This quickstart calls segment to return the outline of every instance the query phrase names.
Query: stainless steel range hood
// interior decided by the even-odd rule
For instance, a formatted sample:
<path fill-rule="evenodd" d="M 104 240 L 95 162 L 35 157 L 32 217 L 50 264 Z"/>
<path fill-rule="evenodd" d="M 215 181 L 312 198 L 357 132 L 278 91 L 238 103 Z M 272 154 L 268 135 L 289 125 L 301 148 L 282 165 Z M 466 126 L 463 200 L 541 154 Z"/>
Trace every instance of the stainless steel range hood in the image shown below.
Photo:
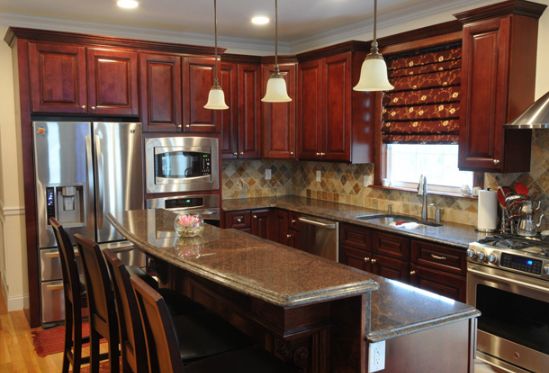
<path fill-rule="evenodd" d="M 513 122 L 503 125 L 507 128 L 526 129 L 549 129 L 549 92 L 548 92 L 536 101 L 517 118 Z"/>

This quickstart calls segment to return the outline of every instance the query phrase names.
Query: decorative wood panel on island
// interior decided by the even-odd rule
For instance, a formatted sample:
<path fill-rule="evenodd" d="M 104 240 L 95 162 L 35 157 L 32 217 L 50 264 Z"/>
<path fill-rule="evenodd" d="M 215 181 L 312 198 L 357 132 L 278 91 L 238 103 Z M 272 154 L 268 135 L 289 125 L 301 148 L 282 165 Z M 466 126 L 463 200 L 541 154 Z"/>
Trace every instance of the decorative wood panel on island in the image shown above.
<path fill-rule="evenodd" d="M 165 210 L 135 210 L 123 212 L 109 218 L 119 231 L 154 260 L 162 284 L 183 293 L 226 319 L 254 339 L 268 351 L 306 372 L 367 372 L 368 343 L 387 340 L 387 357 L 385 373 L 401 371 L 403 366 L 411 367 L 410 372 L 432 367 L 440 371 L 471 372 L 477 311 L 471 307 L 445 298 L 437 299 L 421 293 L 419 289 L 361 271 L 233 229 L 221 229 L 207 225 L 199 237 L 179 239 L 173 229 L 174 214 Z"/>

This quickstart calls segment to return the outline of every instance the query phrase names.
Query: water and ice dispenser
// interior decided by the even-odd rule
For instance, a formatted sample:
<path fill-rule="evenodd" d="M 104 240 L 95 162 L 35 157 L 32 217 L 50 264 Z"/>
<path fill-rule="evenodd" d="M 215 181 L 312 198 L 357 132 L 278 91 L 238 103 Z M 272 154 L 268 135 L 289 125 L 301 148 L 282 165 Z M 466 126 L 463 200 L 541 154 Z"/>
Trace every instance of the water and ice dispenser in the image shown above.
<path fill-rule="evenodd" d="M 49 218 L 54 217 L 63 225 L 67 227 L 77 227 L 85 225 L 84 192 L 83 186 L 79 185 L 72 185 L 70 186 L 50 186 L 46 187 L 46 197 L 47 219 L 49 225 Z"/>

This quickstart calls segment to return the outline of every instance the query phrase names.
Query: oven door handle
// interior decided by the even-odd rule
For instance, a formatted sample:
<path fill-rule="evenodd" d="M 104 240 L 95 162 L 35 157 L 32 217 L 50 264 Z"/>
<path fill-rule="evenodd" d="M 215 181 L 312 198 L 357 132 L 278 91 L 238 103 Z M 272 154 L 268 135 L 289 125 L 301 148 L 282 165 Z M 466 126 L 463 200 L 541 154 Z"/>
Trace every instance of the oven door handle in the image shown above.
<path fill-rule="evenodd" d="M 502 281 L 510 283 L 521 286 L 532 290 L 539 291 L 545 293 L 549 292 L 547 288 L 542 286 L 534 285 L 536 284 L 531 284 L 521 281 L 505 277 L 492 274 L 488 274 L 484 272 L 469 268 L 467 272 L 489 279 Z"/>

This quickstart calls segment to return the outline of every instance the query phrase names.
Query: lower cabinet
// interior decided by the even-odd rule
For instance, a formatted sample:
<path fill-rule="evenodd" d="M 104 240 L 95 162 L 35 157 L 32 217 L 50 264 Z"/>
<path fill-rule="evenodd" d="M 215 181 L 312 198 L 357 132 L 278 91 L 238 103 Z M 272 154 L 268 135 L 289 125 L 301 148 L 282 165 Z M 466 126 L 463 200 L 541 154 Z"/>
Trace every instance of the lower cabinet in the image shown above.
<path fill-rule="evenodd" d="M 288 212 L 284 210 L 274 209 L 257 209 L 253 210 L 243 210 L 224 212 L 222 220 L 222 228 L 232 228 L 244 231 L 260 237 L 291 246 L 293 246 L 287 243 L 288 237 Z"/>
<path fill-rule="evenodd" d="M 464 302 L 466 285 L 465 281 L 466 267 L 465 250 L 416 239 L 412 239 L 402 235 L 390 233 L 348 224 L 340 224 L 340 262 L 362 270 L 388 278 L 410 283 L 421 288 Z"/>

